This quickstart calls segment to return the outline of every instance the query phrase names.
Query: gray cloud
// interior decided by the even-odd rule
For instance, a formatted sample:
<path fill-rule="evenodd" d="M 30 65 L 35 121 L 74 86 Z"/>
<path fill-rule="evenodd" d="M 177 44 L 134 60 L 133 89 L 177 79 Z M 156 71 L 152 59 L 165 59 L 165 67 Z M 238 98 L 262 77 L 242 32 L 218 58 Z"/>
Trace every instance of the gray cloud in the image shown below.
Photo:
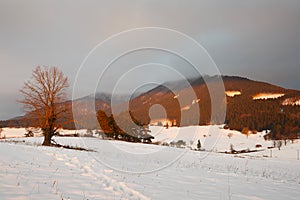
<path fill-rule="evenodd" d="M 1 0 L 0 5 L 0 62 L 1 70 L 0 89 L 1 93 L 0 102 L 0 120 L 20 114 L 20 107 L 15 100 L 19 97 L 18 90 L 24 81 L 30 77 L 31 70 L 39 65 L 59 66 L 69 77 L 72 86 L 77 71 L 82 61 L 89 51 L 97 44 L 113 34 L 132 28 L 148 26 L 156 26 L 174 29 L 187 34 L 197 40 L 206 48 L 217 64 L 221 72 L 225 74 L 246 76 L 253 79 L 266 81 L 288 88 L 300 89 L 299 79 L 300 69 L 300 2 L 296 0 L 267 0 L 263 1 L 259 0 L 245 1 L 236 0 L 220 1 L 213 0 L 201 1 L 196 0 L 192 1 L 156 0 L 95 1 L 47 0 L 42 1 L 34 0 Z M 175 63 L 176 59 L 170 59 L 169 64 Z M 162 55 L 162 62 L 166 60 Z M 185 66 L 188 74 L 189 68 Z"/>

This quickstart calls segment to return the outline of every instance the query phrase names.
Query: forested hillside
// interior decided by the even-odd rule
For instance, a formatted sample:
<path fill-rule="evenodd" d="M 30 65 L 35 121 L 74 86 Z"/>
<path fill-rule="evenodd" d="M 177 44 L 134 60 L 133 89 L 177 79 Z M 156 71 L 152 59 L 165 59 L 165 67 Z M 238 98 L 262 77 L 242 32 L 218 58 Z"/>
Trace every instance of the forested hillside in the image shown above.
<path fill-rule="evenodd" d="M 218 116 L 212 117 L 212 101 L 207 84 L 214 84 L 215 77 L 206 78 L 206 82 L 201 78 L 190 79 L 189 81 L 196 99 L 185 98 L 190 96 L 190 88 L 183 87 L 182 81 L 172 82 L 161 85 L 149 91 L 134 97 L 130 100 L 129 104 L 130 116 L 136 124 L 143 125 L 149 125 L 155 118 L 149 116 L 150 108 L 154 105 L 158 104 L 162 106 L 166 112 L 166 116 L 155 116 L 157 119 L 164 117 L 168 119 L 170 123 L 169 126 L 175 125 L 178 126 L 201 125 L 218 124 L 226 124 L 226 128 L 237 130 L 247 133 L 255 133 L 256 131 L 271 130 L 270 138 L 278 139 L 285 138 L 298 138 L 300 134 L 300 91 L 286 89 L 271 84 L 247 79 L 239 77 L 222 76 L 226 95 L 221 95 L 217 102 L 220 109 L 226 108 L 226 117 L 222 117 L 222 113 Z M 65 106 L 68 111 L 62 120 L 64 120 L 63 127 L 71 129 L 80 128 L 98 129 L 107 127 L 104 123 L 106 119 L 110 117 L 112 112 L 110 99 L 105 95 L 97 95 L 95 99 L 87 97 L 73 101 L 64 102 L 61 106 Z M 34 126 L 36 119 L 31 116 L 24 116 L 0 122 L 0 126 L 5 127 L 21 127 Z M 77 114 L 75 120 L 73 117 L 72 102 Z M 122 118 L 122 114 L 118 113 L 114 113 L 114 117 Z M 128 103 L 120 101 L 120 108 Z M 215 115 L 219 115 L 216 111 Z M 179 102 L 179 97 L 182 97 Z M 99 109 L 101 111 L 99 116 Z"/>

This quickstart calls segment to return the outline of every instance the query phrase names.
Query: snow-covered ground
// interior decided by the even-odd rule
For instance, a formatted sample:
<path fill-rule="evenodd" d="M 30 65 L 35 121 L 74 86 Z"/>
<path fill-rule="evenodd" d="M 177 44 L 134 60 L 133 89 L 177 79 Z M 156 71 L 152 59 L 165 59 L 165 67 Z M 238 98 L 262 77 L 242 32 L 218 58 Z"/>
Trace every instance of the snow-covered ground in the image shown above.
<path fill-rule="evenodd" d="M 268 99 L 276 99 L 285 95 L 284 93 L 260 93 L 258 94 L 254 96 L 253 95 L 253 100 Z"/>
<path fill-rule="evenodd" d="M 225 94 L 230 97 L 235 97 L 233 96 L 241 95 L 241 92 L 239 91 L 225 91 Z"/>
<path fill-rule="evenodd" d="M 1 133 L 0 134 L 0 138 L 9 138 L 24 137 L 25 133 L 26 133 L 26 129 L 24 128 L 3 128 Z"/>
<path fill-rule="evenodd" d="M 54 137 L 55 141 L 61 144 L 84 147 L 96 152 L 77 151 L 59 148 L 41 146 L 42 137 L 31 138 L 14 138 L 0 141 L 0 199 L 150 199 L 244 199 L 254 200 L 299 199 L 300 193 L 300 162 L 297 158 L 297 152 L 300 148 L 300 142 L 289 143 L 280 150 L 272 148 L 272 158 L 267 147 L 270 143 L 263 140 L 261 133 L 247 137 L 238 132 L 222 129 L 218 126 L 211 126 L 196 127 L 172 128 L 151 127 L 152 134 L 156 136 L 156 140 L 167 142 L 182 140 L 188 141 L 200 139 L 203 147 L 206 151 L 194 151 L 187 148 L 180 149 L 172 147 L 107 140 L 101 140 L 97 138 Z M 254 153 L 234 155 L 219 153 L 215 151 L 229 150 L 229 145 L 233 144 L 235 148 L 254 148 L 257 143 L 263 144 L 262 151 Z M 197 142 L 191 142 L 186 145 L 194 147 Z"/>
<path fill-rule="evenodd" d="M 261 144 L 263 148 L 267 148 L 268 146 L 272 146 L 272 142 L 268 141 L 265 141 L 263 137 L 266 133 L 264 132 L 260 132 L 256 134 L 252 134 L 248 136 L 241 133 L 237 131 L 223 129 L 221 125 L 215 125 L 213 126 L 201 126 L 175 127 L 169 127 L 167 130 L 165 127 L 155 126 L 150 127 L 151 133 L 156 139 L 153 141 L 167 142 L 169 143 L 173 141 L 175 142 L 179 140 L 182 140 L 186 142 L 187 146 L 191 146 L 193 148 L 197 148 L 197 141 L 200 140 L 203 148 L 208 151 L 227 151 L 230 149 L 230 145 L 233 144 L 236 150 L 243 149 L 255 149 L 256 144 Z"/>
<path fill-rule="evenodd" d="M 283 105 L 300 105 L 300 99 L 296 98 L 288 98 L 284 100 L 282 104 Z"/>

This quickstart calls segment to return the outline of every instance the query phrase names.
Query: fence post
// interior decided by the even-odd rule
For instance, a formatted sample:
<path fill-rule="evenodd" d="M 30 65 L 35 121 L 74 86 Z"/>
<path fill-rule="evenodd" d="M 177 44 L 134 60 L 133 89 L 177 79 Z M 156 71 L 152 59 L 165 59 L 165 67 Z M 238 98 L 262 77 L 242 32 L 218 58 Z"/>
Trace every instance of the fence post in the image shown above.
<path fill-rule="evenodd" d="M 270 156 L 272 159 L 272 149 L 270 149 Z"/>
<path fill-rule="evenodd" d="M 299 148 L 297 151 L 297 160 L 299 160 Z"/>

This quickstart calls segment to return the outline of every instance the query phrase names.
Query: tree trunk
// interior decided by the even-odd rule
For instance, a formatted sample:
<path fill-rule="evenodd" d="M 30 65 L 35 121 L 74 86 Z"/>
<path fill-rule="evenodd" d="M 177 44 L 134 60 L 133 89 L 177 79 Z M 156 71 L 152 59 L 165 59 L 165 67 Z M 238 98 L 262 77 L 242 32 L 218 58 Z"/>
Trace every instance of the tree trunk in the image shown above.
<path fill-rule="evenodd" d="M 44 146 L 50 146 L 51 144 L 51 140 L 52 136 L 50 132 L 49 131 L 45 131 L 47 132 L 44 132 L 44 140 L 42 144 Z"/>

